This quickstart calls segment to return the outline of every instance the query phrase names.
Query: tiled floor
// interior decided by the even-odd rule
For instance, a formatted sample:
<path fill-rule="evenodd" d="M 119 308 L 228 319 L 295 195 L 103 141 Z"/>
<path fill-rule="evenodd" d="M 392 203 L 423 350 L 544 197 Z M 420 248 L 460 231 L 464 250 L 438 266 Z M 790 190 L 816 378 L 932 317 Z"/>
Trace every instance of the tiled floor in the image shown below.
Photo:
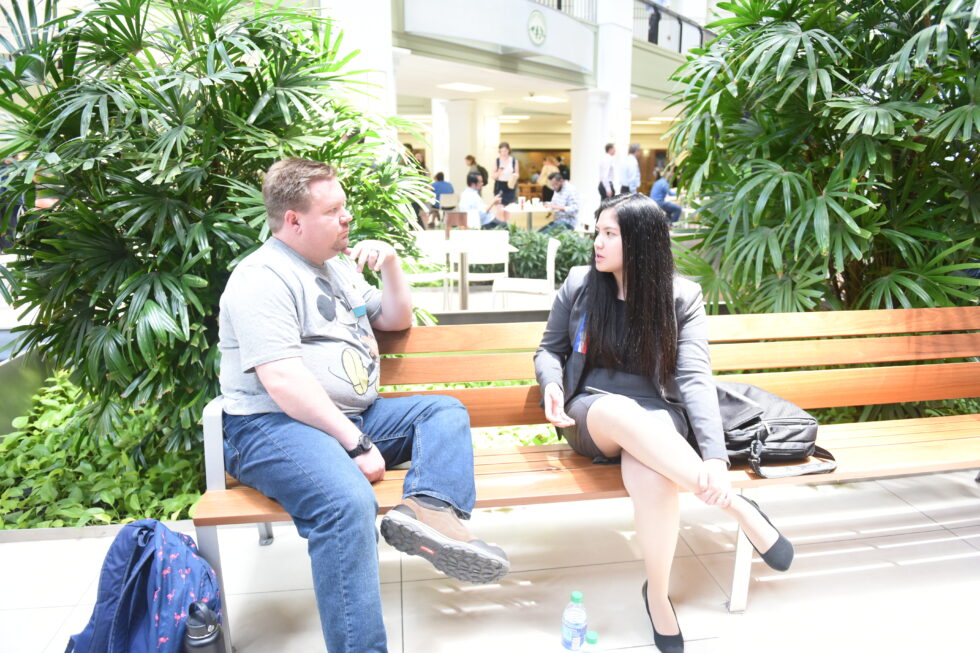
<path fill-rule="evenodd" d="M 793 570 L 779 575 L 755 561 L 747 613 L 736 615 L 725 610 L 733 562 L 734 524 L 688 495 L 682 498 L 682 532 L 672 579 L 672 594 L 690 652 L 907 651 L 976 651 L 980 633 L 980 488 L 970 471 L 844 485 L 768 489 L 754 494 L 798 548 Z M 382 543 L 380 552 L 383 601 L 391 651 L 407 653 L 557 652 L 560 613 L 571 590 L 583 590 L 592 628 L 598 629 L 605 651 L 654 652 L 639 592 L 642 576 L 628 499 L 610 500 L 478 511 L 471 526 L 480 537 L 503 545 L 510 553 L 514 571 L 497 584 L 477 587 L 447 579 L 417 558 L 404 557 Z M 116 530 L 110 528 L 54 531 L 0 533 L 0 653 L 63 652 L 69 635 L 82 629 L 92 610 L 101 560 Z M 323 651 L 305 545 L 290 524 L 279 524 L 274 545 L 260 548 L 252 526 L 220 529 L 232 628 L 239 653 L 302 653 Z M 176 527 L 192 533 L 190 523 L 179 522 Z"/>

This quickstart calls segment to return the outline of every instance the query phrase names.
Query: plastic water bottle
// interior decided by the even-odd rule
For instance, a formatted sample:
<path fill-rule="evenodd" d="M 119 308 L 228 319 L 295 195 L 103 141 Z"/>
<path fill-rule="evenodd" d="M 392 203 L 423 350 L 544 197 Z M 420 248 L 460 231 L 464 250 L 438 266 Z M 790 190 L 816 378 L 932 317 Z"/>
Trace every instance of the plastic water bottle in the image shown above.
<path fill-rule="evenodd" d="M 597 632 L 593 630 L 589 630 L 586 634 L 585 644 L 581 647 L 581 653 L 601 653 L 598 643 L 598 636 Z"/>
<path fill-rule="evenodd" d="M 587 629 L 587 614 L 583 602 L 583 594 L 579 591 L 572 591 L 571 599 L 565 608 L 562 615 L 562 644 L 565 651 L 580 651 L 585 641 Z"/>

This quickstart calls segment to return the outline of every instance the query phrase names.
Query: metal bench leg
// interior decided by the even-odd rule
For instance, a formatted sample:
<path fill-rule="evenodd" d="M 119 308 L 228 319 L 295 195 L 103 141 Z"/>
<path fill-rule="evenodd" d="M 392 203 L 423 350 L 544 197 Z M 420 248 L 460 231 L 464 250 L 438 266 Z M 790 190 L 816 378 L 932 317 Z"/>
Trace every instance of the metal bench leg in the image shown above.
<path fill-rule="evenodd" d="M 201 556 L 211 565 L 215 572 L 218 580 L 222 603 L 222 630 L 226 653 L 233 653 L 232 638 L 230 627 L 230 623 L 228 603 L 228 598 L 223 581 L 218 538 L 216 526 L 196 526 L 196 532 L 198 549 Z"/>
<path fill-rule="evenodd" d="M 259 533 L 259 546 L 268 546 L 272 544 L 274 540 L 274 536 L 272 526 L 272 524 L 268 522 L 258 523 L 257 526 Z"/>
<path fill-rule="evenodd" d="M 744 612 L 746 608 L 749 583 L 751 575 L 752 555 L 753 547 L 741 528 L 738 528 L 734 567 L 729 608 L 729 612 Z"/>

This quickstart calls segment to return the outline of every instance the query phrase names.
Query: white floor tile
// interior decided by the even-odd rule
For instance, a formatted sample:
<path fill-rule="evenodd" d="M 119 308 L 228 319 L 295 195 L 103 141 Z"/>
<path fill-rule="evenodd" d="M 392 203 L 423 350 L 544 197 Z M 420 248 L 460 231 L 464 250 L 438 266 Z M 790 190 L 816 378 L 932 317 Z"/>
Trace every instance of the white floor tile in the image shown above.
<path fill-rule="evenodd" d="M 626 498 L 579 502 L 547 504 L 508 508 L 476 510 L 468 526 L 476 537 L 497 544 L 506 551 L 511 562 L 512 573 L 561 567 L 570 567 L 640 560 L 640 551 L 633 524 L 632 503 Z M 420 557 L 404 556 L 403 561 L 404 581 L 446 578 Z M 693 553 L 683 540 L 678 540 L 677 557 L 689 556 Z"/>
<path fill-rule="evenodd" d="M 71 609 L 64 621 L 54 634 L 46 649 L 44 649 L 44 653 L 64 653 L 70 637 L 81 632 L 87 625 L 92 615 L 95 606 L 94 602 L 83 602 Z"/>
<path fill-rule="evenodd" d="M 326 650 L 313 591 L 309 590 L 266 592 L 231 596 L 228 601 L 234 645 L 238 653 L 313 653 Z M 401 591 L 398 584 L 382 585 L 382 600 L 384 619 L 389 641 L 389 651 L 401 651 Z"/>
<path fill-rule="evenodd" d="M 968 544 L 980 550 L 980 526 L 975 526 L 973 527 L 958 529 L 951 529 L 951 532 Z"/>
<path fill-rule="evenodd" d="M 0 609 L 0 650 L 4 653 L 43 653 L 72 611 L 71 607 L 36 607 L 21 609 Z M 68 641 L 63 641 L 60 651 L 64 651 Z"/>
<path fill-rule="evenodd" d="M 782 574 L 769 570 L 761 561 L 755 560 L 747 610 L 729 635 L 737 640 L 752 637 L 759 628 L 761 650 L 826 650 L 827 643 L 858 640 L 836 650 L 917 650 L 902 644 L 905 636 L 894 633 L 908 631 L 888 624 L 922 625 L 922 632 L 934 632 L 939 640 L 927 650 L 962 650 L 957 648 L 944 648 L 939 641 L 950 643 L 960 637 L 976 613 L 976 585 L 980 572 L 980 552 L 944 530 L 798 546 L 793 568 Z M 712 574 L 721 582 L 731 578 L 732 556 L 715 555 L 701 557 Z M 809 642 L 791 644 L 784 638 L 810 632 Z M 920 612 L 929 618 L 923 622 L 917 617 Z M 942 626 L 943 633 L 935 633 L 935 626 Z M 888 640 L 875 643 L 882 635 Z"/>
<path fill-rule="evenodd" d="M 290 523 L 273 524 L 274 540 L 269 546 L 259 546 L 257 527 L 223 527 L 218 529 L 221 546 L 222 564 L 226 593 L 235 594 L 312 589 L 313 585 L 310 560 L 307 550 L 307 541 L 299 535 L 294 525 Z M 400 578 L 399 554 L 382 542 L 383 546 L 379 547 L 379 570 L 382 583 L 397 582 Z"/>
<path fill-rule="evenodd" d="M 86 597 L 88 591 L 94 601 L 95 589 L 90 589 L 96 584 L 106 552 L 113 538 L 74 538 L 70 539 L 17 542 L 7 542 L 2 545 L 3 552 L 0 556 L 0 577 L 4 587 L 0 594 L 0 610 L 65 606 L 73 607 Z"/>
<path fill-rule="evenodd" d="M 893 493 L 871 482 L 814 486 L 774 487 L 751 491 L 746 495 L 756 500 L 781 531 L 795 543 L 801 544 L 861 538 L 907 532 L 938 530 L 940 526 Z M 681 534 L 696 555 L 705 555 L 734 552 L 737 523 L 724 513 L 699 501 L 691 495 L 682 495 Z M 928 482 L 928 477 L 918 477 L 920 482 Z"/>
<path fill-rule="evenodd" d="M 980 525 L 980 485 L 975 480 L 978 471 L 974 469 L 946 473 L 907 477 L 877 481 L 879 485 L 898 496 L 941 525 L 948 528 L 959 528 Z"/>
<path fill-rule="evenodd" d="M 468 585 L 450 579 L 404 583 L 405 653 L 528 651 L 558 650 L 561 614 L 572 590 L 582 590 L 589 615 L 589 627 L 599 632 L 604 647 L 611 649 L 651 645 L 652 635 L 640 593 L 643 577 L 641 562 L 624 563 L 512 573 L 496 584 L 481 586 Z M 728 617 L 723 606 L 725 597 L 710 576 L 696 559 L 689 557 L 675 561 L 671 588 L 685 635 L 693 639 L 716 637 L 724 628 L 722 621 Z"/>

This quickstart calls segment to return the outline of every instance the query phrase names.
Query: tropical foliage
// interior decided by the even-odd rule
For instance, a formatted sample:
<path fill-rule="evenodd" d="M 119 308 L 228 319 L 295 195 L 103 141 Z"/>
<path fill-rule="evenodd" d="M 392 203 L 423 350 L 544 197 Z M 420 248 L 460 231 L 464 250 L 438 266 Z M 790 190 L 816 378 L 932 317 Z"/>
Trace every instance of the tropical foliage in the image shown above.
<path fill-rule="evenodd" d="M 14 29 L 0 73 L 0 156 L 23 157 L 5 170 L 5 199 L 22 198 L 31 207 L 38 191 L 58 198 L 52 209 L 28 211 L 17 227 L 16 263 L 0 271 L 0 289 L 21 309 L 37 309 L 33 324 L 24 328 L 20 347 L 41 349 L 93 399 L 86 409 L 92 435 L 112 434 L 122 414 L 154 405 L 154 417 L 145 426 L 170 447 L 190 448 L 199 437 L 197 424 L 203 404 L 217 393 L 217 302 L 232 266 L 267 236 L 259 188 L 263 170 L 283 156 L 304 156 L 333 163 L 341 169 L 355 221 L 352 238 L 379 237 L 411 250 L 412 202 L 426 194 L 426 181 L 405 162 L 395 134 L 406 125 L 367 114 L 349 102 L 353 87 L 340 35 L 331 22 L 304 11 L 229 0 L 97 0 L 85 11 L 59 16 L 53 0 L 36 14 L 32 0 L 5 3 L 4 16 Z"/>
<path fill-rule="evenodd" d="M 681 88 L 676 99 L 685 116 L 672 131 L 671 147 L 679 154 L 679 184 L 700 201 L 697 219 L 705 230 L 679 248 L 679 267 L 700 279 L 712 306 L 725 301 L 733 310 L 745 312 L 794 311 L 827 308 L 875 308 L 952 305 L 976 302 L 980 283 L 970 272 L 980 266 L 980 182 L 980 0 L 874 0 L 797 2 L 789 0 L 738 0 L 717 5 L 732 15 L 711 25 L 719 38 L 693 54 L 675 76 Z"/>
<path fill-rule="evenodd" d="M 0 438 L 0 456 L 4 461 L 0 474 L 0 528 L 36 528 L 124 522 L 145 517 L 164 519 L 184 519 L 200 495 L 203 476 L 199 471 L 203 456 L 200 450 L 170 452 L 158 441 L 144 442 L 158 418 L 158 406 L 150 406 L 126 415 L 112 439 L 87 437 L 85 423 L 74 418 L 77 405 L 85 402 L 84 393 L 61 372 L 34 396 L 30 413 L 15 420 L 15 431 Z"/>

